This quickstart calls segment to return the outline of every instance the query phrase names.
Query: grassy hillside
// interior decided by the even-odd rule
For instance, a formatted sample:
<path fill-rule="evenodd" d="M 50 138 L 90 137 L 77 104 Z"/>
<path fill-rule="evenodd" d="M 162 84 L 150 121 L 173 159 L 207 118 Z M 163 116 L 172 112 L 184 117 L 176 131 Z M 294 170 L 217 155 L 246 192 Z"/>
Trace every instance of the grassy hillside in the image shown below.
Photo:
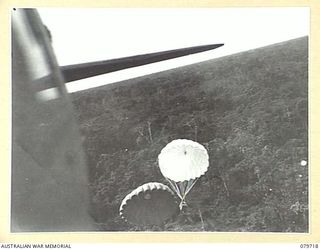
<path fill-rule="evenodd" d="M 300 162 L 308 158 L 308 116 L 308 41 L 305 37 L 286 42 L 189 66 L 72 94 L 76 111 L 80 124 L 88 159 L 92 206 L 90 211 L 100 230 L 121 230 L 210 231 L 249 231 L 308 232 L 308 166 L 301 166 Z M 198 141 L 208 149 L 210 160 L 210 166 L 206 175 L 202 176 L 188 196 L 187 200 L 189 207 L 175 219 L 161 227 L 140 228 L 126 223 L 119 218 L 118 211 L 122 199 L 133 189 L 146 182 L 157 181 L 167 184 L 158 168 L 157 157 L 161 149 L 170 141 L 178 138 L 184 138 Z"/>

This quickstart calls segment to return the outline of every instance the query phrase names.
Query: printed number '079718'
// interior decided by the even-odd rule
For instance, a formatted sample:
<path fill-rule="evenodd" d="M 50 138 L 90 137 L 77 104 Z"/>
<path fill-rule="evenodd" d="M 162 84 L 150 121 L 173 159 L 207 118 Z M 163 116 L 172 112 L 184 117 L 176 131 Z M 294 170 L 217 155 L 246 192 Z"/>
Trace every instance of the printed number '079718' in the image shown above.
<path fill-rule="evenodd" d="M 318 248 L 318 244 L 300 244 L 300 248 L 305 249 Z"/>

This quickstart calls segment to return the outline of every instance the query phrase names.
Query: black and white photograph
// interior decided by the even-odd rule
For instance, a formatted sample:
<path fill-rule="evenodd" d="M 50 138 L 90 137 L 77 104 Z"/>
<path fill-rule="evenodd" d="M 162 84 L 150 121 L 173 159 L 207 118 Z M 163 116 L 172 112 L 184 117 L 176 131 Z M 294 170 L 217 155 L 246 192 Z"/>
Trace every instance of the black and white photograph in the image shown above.
<path fill-rule="evenodd" d="M 11 161 L 10 228 L 11 233 L 40 232 L 226 232 L 293 233 L 310 234 L 310 165 L 308 145 L 309 139 L 309 37 L 310 9 L 306 7 L 189 8 L 52 8 L 12 8 L 11 13 L 12 140 Z"/>

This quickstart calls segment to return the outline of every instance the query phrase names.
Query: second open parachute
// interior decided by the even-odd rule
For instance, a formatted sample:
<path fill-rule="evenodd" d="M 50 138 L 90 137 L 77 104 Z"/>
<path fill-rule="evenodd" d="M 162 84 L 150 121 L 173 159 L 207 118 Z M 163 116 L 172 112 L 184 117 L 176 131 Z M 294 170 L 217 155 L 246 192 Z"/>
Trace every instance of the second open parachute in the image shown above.
<path fill-rule="evenodd" d="M 151 182 L 143 185 L 134 190 L 125 197 L 122 202 L 120 208 L 120 216 L 129 222 L 138 225 L 160 225 L 166 221 L 174 216 L 179 211 L 178 207 L 178 203 L 173 193 L 168 186 L 160 183 L 155 182 Z"/>

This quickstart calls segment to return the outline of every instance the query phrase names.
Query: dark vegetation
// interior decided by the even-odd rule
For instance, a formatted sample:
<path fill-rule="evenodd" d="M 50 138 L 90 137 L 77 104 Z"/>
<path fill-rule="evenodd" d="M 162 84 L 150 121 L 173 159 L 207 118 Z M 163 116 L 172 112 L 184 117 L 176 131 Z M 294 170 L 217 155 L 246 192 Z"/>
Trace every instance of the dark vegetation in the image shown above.
<path fill-rule="evenodd" d="M 88 160 L 92 206 L 90 212 L 100 230 L 113 231 L 154 230 L 177 231 L 235 231 L 286 232 L 308 232 L 308 167 L 300 164 L 301 160 L 308 160 L 308 41 L 306 37 L 251 51 L 118 83 L 73 94 L 73 100 L 81 128 Z M 139 227 L 125 223 L 118 215 L 118 209 L 123 198 L 132 190 L 147 182 L 156 181 L 167 184 L 158 167 L 157 157 L 161 149 L 170 141 L 179 137 L 198 141 L 209 150 L 210 166 L 208 172 L 200 178 L 188 196 L 187 201 L 190 206 L 176 218 L 161 227 Z"/>

